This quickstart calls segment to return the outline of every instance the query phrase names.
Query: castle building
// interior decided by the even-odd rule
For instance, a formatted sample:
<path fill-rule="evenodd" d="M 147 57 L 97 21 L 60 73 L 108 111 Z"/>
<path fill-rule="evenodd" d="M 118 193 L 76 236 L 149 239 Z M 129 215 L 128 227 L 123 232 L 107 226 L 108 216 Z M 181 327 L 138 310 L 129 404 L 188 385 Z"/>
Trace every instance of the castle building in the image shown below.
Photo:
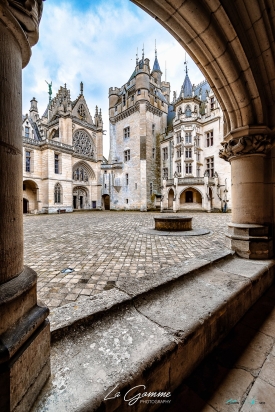
<path fill-rule="evenodd" d="M 225 211 L 231 209 L 230 176 L 230 164 L 223 161 L 219 156 L 220 145 L 223 140 L 223 113 L 207 81 L 203 82 L 196 86 L 192 86 L 186 66 L 186 75 L 179 96 L 174 93 L 173 100 L 170 104 L 170 83 L 162 80 L 162 74 L 156 52 L 152 71 L 150 70 L 149 59 L 137 59 L 135 69 L 128 82 L 120 88 L 109 88 L 110 149 L 109 160 L 102 165 L 102 185 L 103 207 L 107 209 L 139 210 L 143 211 L 158 208 L 176 211 L 190 209 L 210 211 L 215 209 Z"/>
<path fill-rule="evenodd" d="M 32 98 L 29 113 L 23 117 L 22 129 L 23 141 L 23 213 L 41 213 L 70 212 L 76 209 L 90 209 L 101 208 L 101 187 L 100 168 L 103 157 L 103 125 L 101 111 L 96 107 L 94 119 L 90 113 L 83 92 L 83 82 L 80 86 L 80 93 L 76 100 L 71 101 L 70 92 L 66 86 L 60 88 L 56 96 L 51 100 L 51 84 L 49 89 L 50 100 L 46 110 L 40 118 L 36 99 Z"/>
<path fill-rule="evenodd" d="M 169 120 L 166 131 L 161 142 L 162 199 L 161 206 L 163 210 L 168 209 L 176 211 L 187 209 L 194 209 L 210 211 L 215 209 L 226 211 L 231 208 L 231 179 L 230 164 L 223 161 L 219 156 L 219 151 L 223 137 L 223 114 L 220 106 L 206 80 L 195 87 L 191 85 L 186 65 L 186 74 L 179 97 L 174 92 L 173 105 L 173 110 L 169 115 Z"/>
<path fill-rule="evenodd" d="M 165 131 L 167 124 L 167 119 L 170 91 L 170 83 L 162 80 L 162 75 L 156 51 L 153 69 L 150 69 L 150 62 L 148 58 L 144 58 L 144 51 L 141 60 L 136 59 L 136 66 L 127 83 L 120 88 L 109 88 L 110 149 L 108 162 L 102 165 L 103 174 L 102 183 L 103 206 L 107 209 L 126 209 L 146 211 L 155 207 L 156 198 L 160 196 L 161 177 L 160 172 L 160 137 Z"/>

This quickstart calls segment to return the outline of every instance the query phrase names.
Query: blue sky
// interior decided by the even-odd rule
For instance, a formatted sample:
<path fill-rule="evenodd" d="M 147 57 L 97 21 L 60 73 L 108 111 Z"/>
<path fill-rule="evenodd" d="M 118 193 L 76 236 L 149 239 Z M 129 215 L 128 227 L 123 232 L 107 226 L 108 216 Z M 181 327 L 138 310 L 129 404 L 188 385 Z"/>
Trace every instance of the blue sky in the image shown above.
<path fill-rule="evenodd" d="M 108 114 L 108 89 L 113 86 L 120 87 L 126 82 L 134 70 L 137 46 L 141 57 L 141 50 L 144 43 L 145 57 L 149 57 L 152 68 L 154 58 L 155 38 L 157 43 L 158 58 L 164 79 L 165 61 L 167 69 L 167 79 L 171 84 L 171 90 L 179 92 L 185 76 L 184 69 L 185 51 L 171 35 L 158 23 L 154 19 L 128 0 L 62 0 L 57 2 L 53 0 L 45 0 L 42 20 L 40 24 L 40 39 L 37 45 L 32 50 L 33 54 L 30 62 L 23 72 L 23 113 L 28 113 L 31 97 L 37 97 L 40 116 L 44 111 L 48 102 L 48 88 L 45 80 L 53 82 L 53 97 L 64 82 L 70 90 L 72 99 L 78 97 L 80 81 L 84 82 L 84 95 L 93 117 L 96 105 L 102 108 L 104 127 L 107 131 L 104 140 L 104 155 L 108 156 L 109 143 L 108 134 L 109 127 Z M 196 84 L 205 79 L 191 59 L 187 55 L 190 81 Z"/>

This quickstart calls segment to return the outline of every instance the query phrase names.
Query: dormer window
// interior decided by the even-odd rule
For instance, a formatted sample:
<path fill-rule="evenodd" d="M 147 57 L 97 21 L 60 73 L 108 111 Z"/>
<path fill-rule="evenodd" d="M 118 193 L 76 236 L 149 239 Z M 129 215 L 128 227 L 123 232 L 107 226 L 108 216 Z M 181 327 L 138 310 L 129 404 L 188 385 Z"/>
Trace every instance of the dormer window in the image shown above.
<path fill-rule="evenodd" d="M 187 117 L 191 117 L 192 113 L 190 107 L 191 106 L 187 106 L 185 112 L 185 116 Z"/>
<path fill-rule="evenodd" d="M 30 127 L 26 126 L 25 127 L 25 137 L 28 138 L 29 138 L 30 132 Z"/>

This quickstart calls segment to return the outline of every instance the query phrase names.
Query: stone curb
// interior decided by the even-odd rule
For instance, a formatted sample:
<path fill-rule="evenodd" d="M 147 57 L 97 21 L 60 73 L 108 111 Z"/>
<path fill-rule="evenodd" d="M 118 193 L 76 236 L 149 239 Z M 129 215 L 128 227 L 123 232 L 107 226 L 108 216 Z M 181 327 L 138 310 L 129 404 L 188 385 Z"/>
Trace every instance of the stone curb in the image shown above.
<path fill-rule="evenodd" d="M 249 261 L 235 256 L 227 251 L 210 253 L 200 259 L 194 259 L 160 272 L 154 282 L 149 276 L 138 281 L 126 280 L 117 285 L 118 289 L 113 290 L 108 301 L 107 294 L 90 305 L 89 298 L 81 303 L 81 309 L 69 319 L 73 305 L 68 305 L 55 311 L 52 321 L 54 322 L 52 333 L 57 338 L 52 348 L 52 376 L 31 411 L 36 412 L 108 411 L 129 411 L 129 405 L 124 399 L 128 391 L 137 386 L 152 391 L 173 392 L 214 347 L 221 341 L 246 312 L 263 294 L 273 282 L 275 261 Z M 148 404 L 139 402 L 133 410 L 140 411 L 148 411 Z M 117 397 L 105 397 L 110 393 L 119 393 Z M 88 320 L 85 327 L 82 319 Z"/>
<path fill-rule="evenodd" d="M 103 291 L 102 293 L 85 298 L 78 302 L 70 303 L 52 310 L 49 316 L 51 331 L 51 338 L 52 342 L 60 339 L 68 334 L 72 328 L 89 324 L 121 306 L 130 302 L 134 296 L 136 297 L 156 289 L 176 280 L 183 276 L 193 274 L 200 270 L 205 269 L 225 258 L 230 258 L 235 253 L 227 249 L 222 251 L 212 252 L 212 254 L 204 255 L 199 259 L 197 258 L 189 259 L 179 264 L 160 270 L 157 274 L 145 276 L 136 280 L 129 280 L 116 282 L 116 287 L 107 291 Z"/>

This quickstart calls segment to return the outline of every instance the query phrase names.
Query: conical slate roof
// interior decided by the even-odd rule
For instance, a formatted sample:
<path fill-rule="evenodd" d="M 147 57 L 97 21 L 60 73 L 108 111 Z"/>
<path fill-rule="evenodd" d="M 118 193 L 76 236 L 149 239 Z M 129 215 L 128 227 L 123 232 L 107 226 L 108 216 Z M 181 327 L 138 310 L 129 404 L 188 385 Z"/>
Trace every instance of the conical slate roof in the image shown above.
<path fill-rule="evenodd" d="M 161 72 L 160 66 L 157 58 L 157 55 L 155 55 L 155 59 L 153 67 L 153 71 L 157 71 Z"/>
<path fill-rule="evenodd" d="M 191 97 L 192 97 L 192 85 L 188 75 L 187 68 L 186 70 L 186 74 L 183 85 L 182 84 L 182 89 L 184 96 L 184 98 Z"/>

